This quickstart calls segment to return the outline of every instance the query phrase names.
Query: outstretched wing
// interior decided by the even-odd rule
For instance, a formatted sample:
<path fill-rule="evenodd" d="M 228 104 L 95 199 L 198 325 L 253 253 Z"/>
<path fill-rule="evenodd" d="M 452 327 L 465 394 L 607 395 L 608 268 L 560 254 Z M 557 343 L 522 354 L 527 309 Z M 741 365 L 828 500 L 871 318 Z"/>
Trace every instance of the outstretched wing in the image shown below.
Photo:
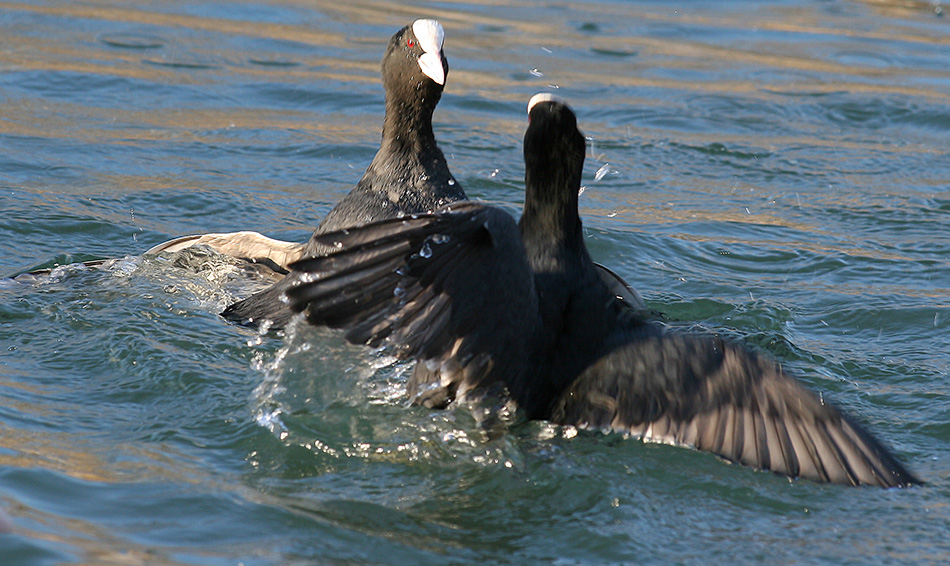
<path fill-rule="evenodd" d="M 524 353 L 535 332 L 538 310 L 534 282 L 514 219 L 501 210 L 469 202 L 455 204 L 446 212 L 389 220 L 314 237 L 337 251 L 329 255 L 301 260 L 290 266 L 299 275 L 286 294 L 292 309 L 305 312 L 310 323 L 344 329 L 348 341 L 371 346 L 388 346 L 398 358 L 419 360 L 428 371 L 415 371 L 414 378 L 435 380 L 432 386 L 450 390 L 450 395 L 463 395 L 470 389 L 495 382 L 522 369 Z M 409 388 L 418 394 L 427 384 L 413 383 Z"/>
<path fill-rule="evenodd" d="M 774 362 L 714 336 L 676 334 L 647 323 L 619 338 L 614 349 L 588 368 L 561 397 L 552 417 L 556 422 L 628 433 L 647 441 L 686 446 L 713 453 L 727 460 L 796 477 L 849 485 L 904 486 L 919 483 L 877 440 L 856 423 L 813 393 Z"/>

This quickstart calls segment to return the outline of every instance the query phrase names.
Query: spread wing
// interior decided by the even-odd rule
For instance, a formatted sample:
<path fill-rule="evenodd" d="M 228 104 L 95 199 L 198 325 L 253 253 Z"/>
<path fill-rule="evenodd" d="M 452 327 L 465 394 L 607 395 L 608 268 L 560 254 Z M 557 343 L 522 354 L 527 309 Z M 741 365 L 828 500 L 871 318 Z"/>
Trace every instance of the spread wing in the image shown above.
<path fill-rule="evenodd" d="M 714 336 L 676 334 L 647 323 L 618 339 L 614 349 L 588 368 L 559 399 L 552 419 L 557 422 L 626 433 L 648 441 L 687 446 L 713 453 L 727 460 L 796 477 L 850 485 L 903 486 L 919 483 L 877 440 L 851 419 L 818 397 L 774 362 Z"/>
<path fill-rule="evenodd" d="M 419 360 L 425 371 L 414 371 L 414 379 L 425 379 L 427 383 L 410 383 L 410 391 L 420 394 L 429 386 L 450 390 L 449 396 L 462 396 L 472 388 L 496 382 L 520 370 L 539 317 L 534 282 L 515 222 L 505 211 L 473 203 L 452 204 L 451 211 L 383 221 L 358 228 L 316 236 L 324 244 L 340 250 L 329 255 L 301 260 L 290 266 L 298 276 L 286 295 L 292 310 L 305 313 L 310 323 L 344 329 L 346 340 L 375 347 L 388 346 L 398 358 Z"/>

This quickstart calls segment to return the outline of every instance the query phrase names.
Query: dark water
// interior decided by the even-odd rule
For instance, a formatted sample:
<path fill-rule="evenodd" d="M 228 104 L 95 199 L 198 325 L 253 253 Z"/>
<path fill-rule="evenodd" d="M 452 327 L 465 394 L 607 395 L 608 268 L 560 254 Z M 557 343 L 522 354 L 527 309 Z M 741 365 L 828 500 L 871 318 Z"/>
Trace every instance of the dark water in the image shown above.
<path fill-rule="evenodd" d="M 0 282 L 0 505 L 13 531 L 0 536 L 1 564 L 603 564 L 624 563 L 939 564 L 950 559 L 950 27 L 939 2 L 888 1 L 453 3 L 362 1 L 130 2 L 126 1 L 0 3 L 0 276 L 92 258 L 127 257 L 108 271 L 63 267 L 42 283 Z M 220 257 L 139 258 L 147 247 L 181 234 L 251 228 L 281 239 L 304 240 L 320 217 L 355 183 L 376 150 L 383 107 L 377 66 L 387 38 L 419 16 L 436 16 L 444 24 L 451 70 L 435 129 L 457 177 L 471 196 L 504 203 L 515 213 L 522 199 L 520 143 L 529 95 L 554 88 L 573 104 L 591 143 L 581 204 L 592 254 L 640 288 L 651 306 L 681 321 L 704 324 L 766 351 L 873 429 L 929 484 L 913 490 L 852 489 L 797 482 L 724 464 L 707 455 L 531 422 L 489 442 L 466 412 L 434 412 L 405 406 L 403 368 L 309 327 L 267 338 L 225 324 L 215 313 L 261 284 Z"/>

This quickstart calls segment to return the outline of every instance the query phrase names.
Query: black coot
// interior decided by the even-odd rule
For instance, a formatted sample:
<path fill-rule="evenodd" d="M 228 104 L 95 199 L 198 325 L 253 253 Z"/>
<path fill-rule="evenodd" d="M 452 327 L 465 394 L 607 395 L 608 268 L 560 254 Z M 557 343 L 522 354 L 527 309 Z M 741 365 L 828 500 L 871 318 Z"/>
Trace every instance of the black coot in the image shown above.
<path fill-rule="evenodd" d="M 570 108 L 550 95 L 536 95 L 529 105 L 529 125 L 524 139 L 526 197 L 522 218 L 517 225 L 504 211 L 472 202 L 454 203 L 438 213 L 376 223 L 361 228 L 315 237 L 318 244 L 339 250 L 329 256 L 306 259 L 291 265 L 295 276 L 286 296 L 295 311 L 304 311 L 310 323 L 345 329 L 349 342 L 389 346 L 398 357 L 418 360 L 409 388 L 415 401 L 431 407 L 498 394 L 507 395 L 527 417 L 594 429 L 623 432 L 648 441 L 687 446 L 716 454 L 727 460 L 791 476 L 850 485 L 909 486 L 919 481 L 861 426 L 817 396 L 773 361 L 714 335 L 680 332 L 644 318 L 615 300 L 589 258 L 576 205 L 586 144 Z"/>
<path fill-rule="evenodd" d="M 315 230 L 315 235 L 378 220 L 434 210 L 446 204 L 467 198 L 464 191 L 452 175 L 433 134 L 432 115 L 441 97 L 449 65 L 442 51 L 444 30 L 436 20 L 420 19 L 398 31 L 391 39 L 382 61 L 382 73 L 386 107 L 380 149 L 355 188 L 337 204 Z M 280 297 L 293 280 L 292 274 L 290 280 L 283 280 L 263 291 L 229 306 L 222 314 L 227 319 L 244 324 L 258 325 L 266 322 L 270 328 L 281 327 L 292 315 Z M 298 257 L 312 256 L 328 251 L 315 239 L 311 239 L 298 253 Z"/>
<path fill-rule="evenodd" d="M 409 213 L 431 211 L 447 203 L 466 198 L 462 188 L 452 176 L 432 132 L 432 113 L 440 98 L 449 67 L 442 51 L 444 30 L 437 20 L 420 19 L 398 31 L 390 40 L 382 62 L 383 81 L 386 92 L 386 110 L 380 150 L 358 184 L 328 215 L 317 228 L 315 234 Z M 288 263 L 319 252 L 319 245 L 313 242 L 301 243 L 276 240 L 252 231 L 234 232 L 187 235 L 161 243 L 147 250 L 144 254 L 177 253 L 195 246 L 207 246 L 219 253 L 250 262 L 271 270 L 276 275 L 286 275 Z M 267 291 L 231 306 L 223 313 L 230 319 L 254 324 L 269 315 L 282 322 L 290 316 L 286 306 L 278 300 L 281 290 Z M 23 280 L 48 274 L 48 270 L 33 270 L 20 276 Z M 90 267 L 110 266 L 113 260 L 83 262 Z"/>

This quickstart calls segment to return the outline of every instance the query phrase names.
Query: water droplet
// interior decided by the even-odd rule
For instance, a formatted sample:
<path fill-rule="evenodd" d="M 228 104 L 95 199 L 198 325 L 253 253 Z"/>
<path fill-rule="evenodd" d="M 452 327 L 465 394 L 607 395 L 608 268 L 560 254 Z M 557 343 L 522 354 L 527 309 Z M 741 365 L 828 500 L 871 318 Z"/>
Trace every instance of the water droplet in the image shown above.
<path fill-rule="evenodd" d="M 454 186 L 456 183 L 454 179 L 449 179 L 447 182 L 448 185 L 450 186 Z"/>
<path fill-rule="evenodd" d="M 538 77 L 542 77 L 544 73 L 540 72 L 537 68 L 533 68 L 528 72 L 532 75 Z"/>
<path fill-rule="evenodd" d="M 432 255 L 432 250 L 427 240 L 423 245 L 419 251 L 419 255 L 424 258 L 430 258 Z"/>
<path fill-rule="evenodd" d="M 611 169 L 609 163 L 604 163 L 597 171 L 595 174 L 595 181 L 599 181 L 609 173 L 611 172 Z"/>

